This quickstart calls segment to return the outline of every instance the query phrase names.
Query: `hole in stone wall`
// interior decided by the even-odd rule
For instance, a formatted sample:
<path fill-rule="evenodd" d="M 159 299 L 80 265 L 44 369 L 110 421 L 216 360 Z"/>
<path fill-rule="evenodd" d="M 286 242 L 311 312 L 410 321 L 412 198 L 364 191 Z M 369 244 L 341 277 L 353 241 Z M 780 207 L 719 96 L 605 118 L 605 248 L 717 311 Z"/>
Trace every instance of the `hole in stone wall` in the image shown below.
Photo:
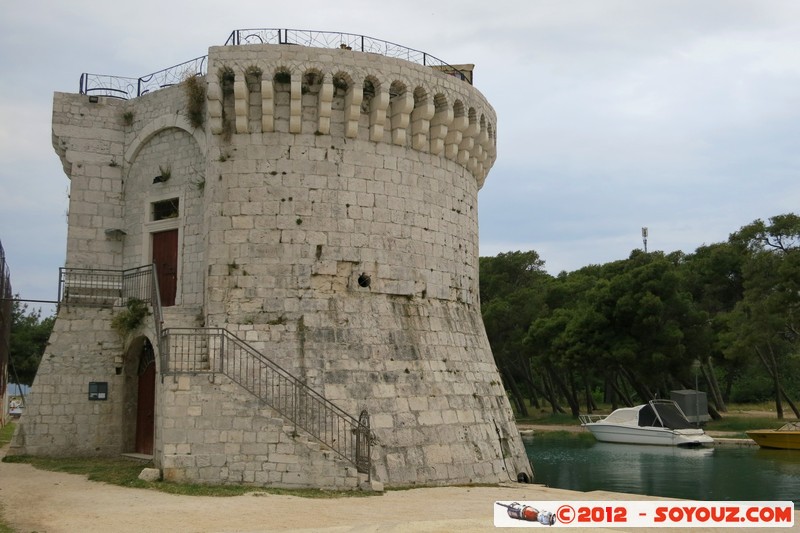
<path fill-rule="evenodd" d="M 359 287 L 366 288 L 370 287 L 371 281 L 371 280 L 370 276 L 365 273 L 362 273 L 358 278 L 357 282 L 358 282 Z"/>

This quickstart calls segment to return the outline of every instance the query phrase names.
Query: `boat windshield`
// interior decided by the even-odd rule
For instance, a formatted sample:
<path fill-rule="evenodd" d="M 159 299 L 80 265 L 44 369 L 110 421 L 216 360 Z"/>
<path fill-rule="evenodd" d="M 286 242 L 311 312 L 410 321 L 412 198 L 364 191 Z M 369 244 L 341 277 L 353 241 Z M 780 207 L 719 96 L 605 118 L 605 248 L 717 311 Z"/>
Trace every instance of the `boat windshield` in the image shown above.
<path fill-rule="evenodd" d="M 639 412 L 639 418 L 638 425 L 641 427 L 663 427 L 671 429 L 690 429 L 694 427 L 686 418 L 674 402 L 666 402 L 659 401 L 655 402 L 651 402 L 643 406 Z"/>

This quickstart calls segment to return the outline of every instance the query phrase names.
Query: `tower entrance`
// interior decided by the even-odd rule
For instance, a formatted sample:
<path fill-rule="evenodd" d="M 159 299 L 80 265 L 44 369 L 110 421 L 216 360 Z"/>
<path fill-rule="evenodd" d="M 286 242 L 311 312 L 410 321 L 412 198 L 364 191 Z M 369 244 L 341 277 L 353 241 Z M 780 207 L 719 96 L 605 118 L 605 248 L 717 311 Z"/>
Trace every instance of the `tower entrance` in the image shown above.
<path fill-rule="evenodd" d="M 145 454 L 152 455 L 154 446 L 155 387 L 156 368 L 152 344 L 146 338 L 139 358 L 138 371 L 136 418 L 135 443 L 135 452 Z"/>
<path fill-rule="evenodd" d="M 177 286 L 178 256 L 178 229 L 173 229 L 152 234 L 152 254 L 153 262 L 156 266 L 156 270 L 160 293 L 161 305 L 164 307 L 175 305 Z"/>

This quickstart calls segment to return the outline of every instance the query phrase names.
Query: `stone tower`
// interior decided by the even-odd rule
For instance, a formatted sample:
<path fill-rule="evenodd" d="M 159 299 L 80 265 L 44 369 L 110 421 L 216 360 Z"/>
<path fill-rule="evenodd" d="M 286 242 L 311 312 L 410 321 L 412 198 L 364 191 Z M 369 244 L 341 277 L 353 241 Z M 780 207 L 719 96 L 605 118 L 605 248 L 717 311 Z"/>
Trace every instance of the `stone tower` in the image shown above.
<path fill-rule="evenodd" d="M 354 487 L 368 477 L 387 486 L 498 482 L 533 476 L 481 322 L 478 283 L 478 191 L 495 159 L 496 119 L 492 106 L 471 84 L 471 69 L 447 66 L 429 55 L 360 36 L 303 32 L 256 30 L 233 33 L 229 43 L 182 67 L 129 81 L 84 75 L 81 94 L 54 95 L 53 142 L 71 182 L 67 259 L 58 320 L 13 447 L 16 453 L 58 454 L 150 453 L 166 479 L 290 486 Z M 145 297 L 150 315 L 128 331 L 113 330 L 114 317 L 130 311 L 130 290 L 154 262 L 161 303 Z M 368 425 L 368 466 L 348 462 L 338 445 Z M 326 428 L 335 423 L 309 405 L 327 401 L 359 422 L 340 434 Z M 96 272 L 123 273 L 121 281 L 99 282 Z M 311 389 L 313 401 L 288 392 L 287 386 Z M 167 73 L 183 70 L 177 83 L 168 82 Z M 161 90 L 146 89 L 156 79 Z"/>

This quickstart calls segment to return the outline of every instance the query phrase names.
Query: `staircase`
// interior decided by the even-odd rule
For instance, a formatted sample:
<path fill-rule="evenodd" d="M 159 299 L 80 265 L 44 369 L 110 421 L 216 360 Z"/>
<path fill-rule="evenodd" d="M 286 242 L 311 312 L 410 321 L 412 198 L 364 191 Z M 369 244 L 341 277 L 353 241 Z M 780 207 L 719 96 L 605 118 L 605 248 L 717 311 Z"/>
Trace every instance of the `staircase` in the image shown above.
<path fill-rule="evenodd" d="M 282 415 L 291 425 L 291 432 L 295 435 L 300 428 L 325 446 L 354 465 L 359 473 L 370 475 L 370 446 L 373 438 L 370 430 L 368 413 L 364 411 L 355 419 L 241 339 L 226 329 L 196 327 L 200 322 L 201 310 L 197 308 L 161 308 L 155 265 L 147 265 L 127 270 L 108 270 L 65 268 L 59 270 L 59 305 L 112 307 L 126 305 L 132 300 L 140 300 L 150 304 L 160 347 L 163 374 L 202 373 L 221 373 Z M 171 324 L 185 325 L 161 330 L 165 319 Z"/>
<path fill-rule="evenodd" d="M 369 474 L 371 434 L 368 413 L 363 410 L 358 420 L 352 417 L 228 330 L 223 328 L 168 328 L 163 330 L 161 340 L 162 374 L 198 373 L 202 372 L 221 373 L 278 412 L 292 424 L 292 433 L 296 434 L 299 428 L 354 465 L 359 473 Z"/>

